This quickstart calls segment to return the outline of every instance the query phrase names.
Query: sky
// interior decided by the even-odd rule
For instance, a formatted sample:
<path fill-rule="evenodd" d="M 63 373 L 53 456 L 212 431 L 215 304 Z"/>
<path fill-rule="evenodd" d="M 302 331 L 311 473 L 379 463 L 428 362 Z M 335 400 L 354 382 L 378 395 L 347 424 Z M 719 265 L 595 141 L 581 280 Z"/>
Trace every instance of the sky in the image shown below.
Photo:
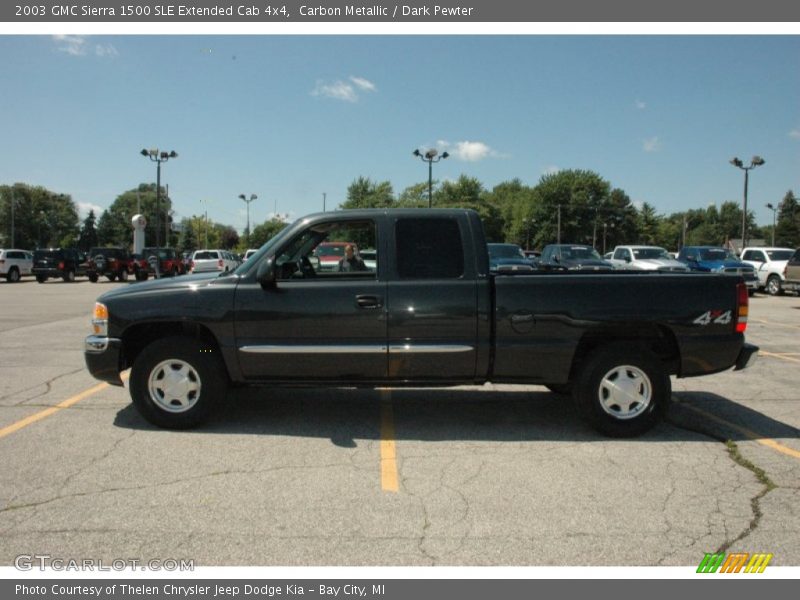
<path fill-rule="evenodd" d="M 800 195 L 800 35 L 81 35 L 0 35 L 0 185 L 20 182 L 71 195 L 83 214 L 107 208 L 120 193 L 156 179 L 156 165 L 139 153 L 144 147 L 179 153 L 161 166 L 161 185 L 168 185 L 177 219 L 207 213 L 210 219 L 245 230 L 247 206 L 238 195 L 258 195 L 250 205 L 251 228 L 276 214 L 293 217 L 336 207 L 346 199 L 347 186 L 360 176 L 391 183 L 397 196 L 409 185 L 428 181 L 427 165 L 411 154 L 416 148 L 446 150 L 451 156 L 433 166 L 434 180 L 456 180 L 461 174 L 476 178 L 488 189 L 515 178 L 533 187 L 543 175 L 565 169 L 590 169 L 626 192 L 638 206 L 647 201 L 661 215 L 743 199 L 744 173 L 728 163 L 735 155 L 748 164 L 754 154 L 767 162 L 749 173 L 749 205 L 760 225 L 773 222 L 767 203 L 778 204 L 789 189 Z"/>

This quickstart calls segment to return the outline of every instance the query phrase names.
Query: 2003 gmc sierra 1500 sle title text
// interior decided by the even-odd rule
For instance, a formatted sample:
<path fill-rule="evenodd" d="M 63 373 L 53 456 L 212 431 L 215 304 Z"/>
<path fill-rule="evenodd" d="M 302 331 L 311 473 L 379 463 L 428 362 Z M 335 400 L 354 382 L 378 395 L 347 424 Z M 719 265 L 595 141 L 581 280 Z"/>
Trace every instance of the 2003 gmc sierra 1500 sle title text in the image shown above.
<path fill-rule="evenodd" d="M 98 297 L 93 320 L 94 334 L 86 339 L 85 357 L 90 372 L 99 379 L 121 386 L 120 372 L 130 368 L 130 391 L 134 405 L 148 421 L 167 428 L 188 428 L 207 420 L 230 384 L 342 386 L 445 386 L 491 382 L 544 385 L 559 393 L 570 392 L 585 420 L 610 436 L 634 436 L 646 431 L 662 418 L 670 402 L 670 376 L 691 377 L 747 366 L 758 350 L 744 341 L 749 293 L 740 278 L 715 274 L 538 272 L 522 275 L 490 275 L 485 237 L 477 212 L 459 209 L 426 210 L 358 210 L 310 215 L 287 227 L 233 273 L 222 276 L 195 276 L 133 284 Z M 369 267 L 356 255 L 341 260 L 337 268 L 321 270 L 314 249 L 322 242 L 348 242 L 355 248 L 376 248 L 377 264 Z"/>

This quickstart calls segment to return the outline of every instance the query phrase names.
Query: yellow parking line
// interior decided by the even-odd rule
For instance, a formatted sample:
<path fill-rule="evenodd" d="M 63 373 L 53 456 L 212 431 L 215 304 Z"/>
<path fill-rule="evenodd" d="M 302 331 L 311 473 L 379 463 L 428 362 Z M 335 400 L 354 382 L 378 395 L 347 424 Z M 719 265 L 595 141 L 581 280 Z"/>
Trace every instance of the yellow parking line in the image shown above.
<path fill-rule="evenodd" d="M 389 390 L 380 390 L 381 398 L 381 440 L 380 445 L 381 463 L 381 483 L 383 491 L 394 492 L 399 492 L 399 485 L 396 458 L 395 432 L 391 399 L 391 394 Z"/>
<path fill-rule="evenodd" d="M 65 400 L 60 403 L 29 416 L 1 429 L 0 430 L 0 439 L 56 413 L 77 403 L 84 399 L 93 395 L 109 387 L 108 383 L 101 383 Z M 127 373 L 122 376 L 123 381 L 129 377 Z"/>
<path fill-rule="evenodd" d="M 800 358 L 794 358 L 795 353 L 773 353 L 763 350 L 759 350 L 759 355 L 773 358 L 777 358 L 783 360 L 800 363 Z"/>
<path fill-rule="evenodd" d="M 744 427 L 735 424 L 713 414 L 688 404 L 681 404 L 686 407 L 709 419 L 717 422 L 733 429 L 741 433 L 750 439 L 785 455 L 800 459 L 800 451 L 795 450 L 776 441 Z"/>

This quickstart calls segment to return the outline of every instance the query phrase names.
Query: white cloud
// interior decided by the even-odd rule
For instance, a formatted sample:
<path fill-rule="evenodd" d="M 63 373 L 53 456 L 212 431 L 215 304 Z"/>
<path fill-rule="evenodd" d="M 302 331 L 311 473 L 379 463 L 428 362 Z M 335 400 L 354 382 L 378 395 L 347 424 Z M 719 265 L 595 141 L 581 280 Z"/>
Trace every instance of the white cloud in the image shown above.
<path fill-rule="evenodd" d="M 800 128 L 792 129 L 789 133 L 789 137 L 793 138 L 794 139 L 800 139 Z"/>
<path fill-rule="evenodd" d="M 81 36 L 59 35 L 55 35 L 53 38 L 57 45 L 58 51 L 63 52 L 72 56 L 83 56 L 87 54 L 87 43 L 85 37 Z"/>
<path fill-rule="evenodd" d="M 657 136 L 656 136 L 643 140 L 643 150 L 650 153 L 659 151 L 663 145 Z"/>
<path fill-rule="evenodd" d="M 647 105 L 644 101 L 637 99 L 634 104 L 636 109 L 640 110 L 644 110 L 647 106 Z"/>
<path fill-rule="evenodd" d="M 80 219 L 84 219 L 88 216 L 89 212 L 93 210 L 96 218 L 99 218 L 102 213 L 104 209 L 98 205 L 90 203 L 84 202 L 77 202 L 77 206 Z"/>
<path fill-rule="evenodd" d="M 543 171 L 543 175 L 553 175 L 561 171 L 561 168 L 555 165 L 547 165 Z"/>
<path fill-rule="evenodd" d="M 116 58 L 120 54 L 112 44 L 96 44 L 92 47 L 87 40 L 85 36 L 59 35 L 54 35 L 53 39 L 59 52 L 63 52 L 71 56 L 86 56 L 92 51 L 96 57 L 105 58 Z"/>
<path fill-rule="evenodd" d="M 370 81 L 366 79 L 354 76 L 352 76 L 348 79 L 360 89 L 364 91 L 371 92 L 376 92 L 377 90 L 375 84 Z"/>
<path fill-rule="evenodd" d="M 360 97 L 359 92 L 373 93 L 377 91 L 375 84 L 366 79 L 354 76 L 350 76 L 349 82 L 340 80 L 331 83 L 327 83 L 323 81 L 317 81 L 315 89 L 311 93 L 312 96 L 321 96 L 343 101 L 354 103 L 358 101 Z"/>
<path fill-rule="evenodd" d="M 477 162 L 486 159 L 487 157 L 498 158 L 502 158 L 506 157 L 482 142 L 474 141 L 461 141 L 453 143 L 444 140 L 440 140 L 436 143 L 439 150 L 446 151 L 459 160 L 467 162 Z"/>

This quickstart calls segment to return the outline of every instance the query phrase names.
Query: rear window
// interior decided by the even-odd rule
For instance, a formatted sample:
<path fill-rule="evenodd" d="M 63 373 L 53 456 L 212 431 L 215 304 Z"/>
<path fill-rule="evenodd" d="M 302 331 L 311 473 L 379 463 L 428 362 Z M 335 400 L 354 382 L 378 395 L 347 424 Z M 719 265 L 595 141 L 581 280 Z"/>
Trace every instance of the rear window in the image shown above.
<path fill-rule="evenodd" d="M 34 260 L 53 259 L 59 259 L 59 260 L 63 258 L 63 252 L 54 250 L 34 250 Z"/>
<path fill-rule="evenodd" d="M 217 252 L 205 251 L 199 251 L 195 253 L 194 260 L 209 260 L 218 259 L 219 257 Z"/>
<path fill-rule="evenodd" d="M 399 277 L 405 279 L 451 279 L 460 278 L 464 273 L 464 264 L 463 247 L 458 223 L 454 220 L 445 218 L 435 219 L 428 218 L 424 219 L 409 218 L 398 220 L 396 224 L 396 252 Z"/>

